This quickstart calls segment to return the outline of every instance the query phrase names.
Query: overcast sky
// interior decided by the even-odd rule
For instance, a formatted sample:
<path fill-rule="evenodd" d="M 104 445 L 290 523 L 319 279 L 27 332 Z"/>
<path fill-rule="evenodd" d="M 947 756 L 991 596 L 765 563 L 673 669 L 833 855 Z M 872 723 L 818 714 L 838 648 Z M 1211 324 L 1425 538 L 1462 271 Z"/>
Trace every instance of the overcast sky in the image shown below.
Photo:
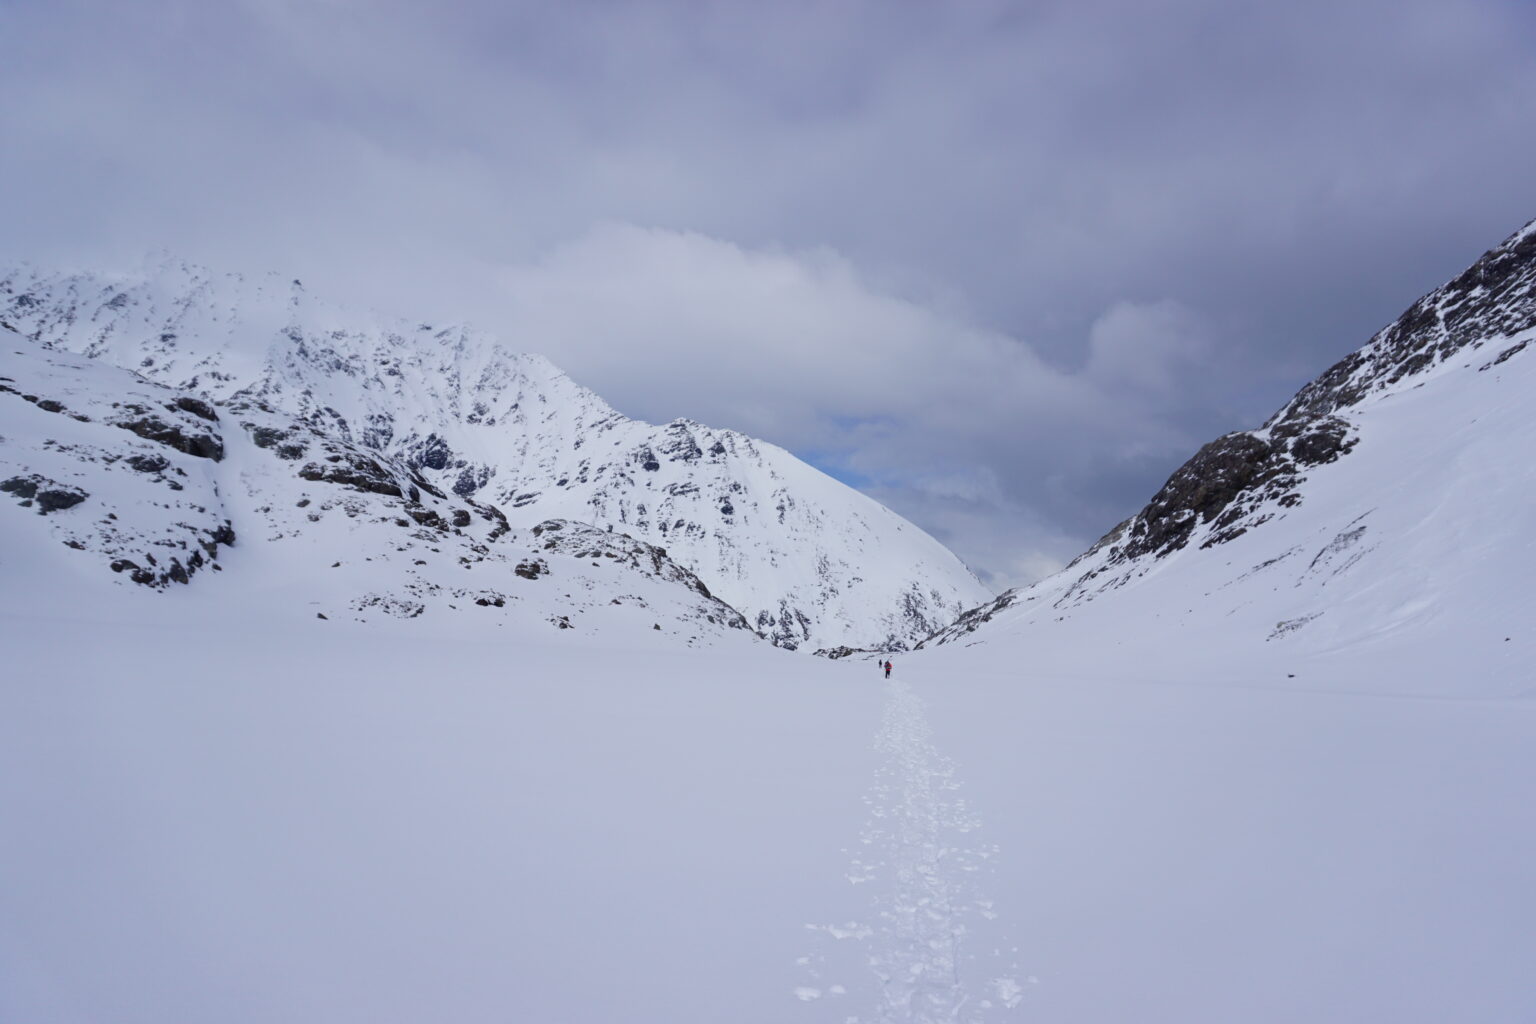
<path fill-rule="evenodd" d="M 0 0 L 0 255 L 52 266 L 122 269 L 160 248 L 219 269 L 292 273 L 317 295 L 419 319 L 472 321 L 522 350 L 542 352 L 625 413 L 658 422 L 684 416 L 773 440 L 889 504 L 948 544 L 996 587 L 1027 581 L 1060 565 L 1141 505 L 1197 446 L 1224 431 L 1257 425 L 1298 387 L 1536 214 L 1536 5 L 1524 0 L 1289 0 L 1285 2 L 942 2 L 938 0 L 659 2 L 304 0 Z"/>

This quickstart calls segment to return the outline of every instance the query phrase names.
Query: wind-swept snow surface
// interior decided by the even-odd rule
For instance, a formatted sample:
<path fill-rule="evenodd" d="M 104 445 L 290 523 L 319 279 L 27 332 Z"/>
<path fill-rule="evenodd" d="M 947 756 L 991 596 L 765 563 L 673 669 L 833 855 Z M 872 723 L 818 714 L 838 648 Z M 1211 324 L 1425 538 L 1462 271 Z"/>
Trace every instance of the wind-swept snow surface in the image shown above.
<path fill-rule="evenodd" d="M 511 643 L 431 632 L 429 619 L 379 623 L 216 619 L 180 588 L 163 593 L 156 623 L 7 613 L 0 732 L 0 1019 L 37 1023 L 188 1020 L 301 1024 L 530 1021 L 784 1024 L 943 1020 L 957 992 L 971 997 L 955 1018 L 1113 1024 L 1134 1020 L 1261 1024 L 1528 1020 L 1535 1006 L 1528 967 L 1536 956 L 1536 863 L 1529 858 L 1536 706 L 1526 699 L 1442 700 L 1284 691 L 1247 669 L 1220 676 L 1047 674 L 955 647 L 900 658 L 895 697 L 868 662 L 809 659 L 749 641 L 705 651 L 575 647 L 568 632 L 536 632 Z M 906 978 L 934 998 L 901 1017 L 879 975 Z M 805 923 L 852 922 L 869 934 L 840 940 L 806 930 Z M 957 983 L 947 981 L 955 922 L 965 922 Z M 820 950 L 826 960 L 818 980 L 802 961 Z M 969 856 L 990 868 L 950 872 Z"/>

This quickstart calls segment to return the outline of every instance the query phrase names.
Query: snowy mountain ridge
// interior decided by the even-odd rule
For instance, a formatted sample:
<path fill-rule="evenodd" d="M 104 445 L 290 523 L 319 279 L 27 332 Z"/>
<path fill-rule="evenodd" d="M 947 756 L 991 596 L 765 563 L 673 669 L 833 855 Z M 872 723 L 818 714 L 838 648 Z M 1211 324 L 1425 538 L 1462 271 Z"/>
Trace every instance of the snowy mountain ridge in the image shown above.
<path fill-rule="evenodd" d="M 1177 471 L 1141 511 L 1116 527 L 1059 574 L 974 609 L 923 644 L 1021 642 L 1081 663 L 1096 658 L 1094 635 L 1176 660 L 1204 657 L 1258 660 L 1360 658 L 1363 665 L 1386 643 L 1419 650 L 1414 669 L 1453 677 L 1472 637 L 1489 645 L 1481 654 L 1507 660 L 1524 652 L 1516 609 L 1527 603 L 1536 566 L 1529 529 L 1536 430 L 1529 411 L 1536 392 L 1536 362 L 1527 353 L 1536 333 L 1536 227 L 1533 221 L 1453 280 L 1423 297 L 1367 343 L 1310 383 L 1257 430 L 1233 432 L 1207 444 Z"/>
<path fill-rule="evenodd" d="M 360 321 L 311 298 L 299 281 L 221 275 L 169 260 L 134 278 L 22 270 L 0 276 L 0 321 L 47 351 L 69 352 L 128 369 L 156 383 L 224 405 L 260 406 L 335 441 L 394 461 L 435 492 L 497 508 L 513 528 L 527 529 L 552 518 L 585 523 L 659 545 L 780 647 L 857 645 L 902 649 L 988 595 L 955 556 L 910 523 L 770 444 L 682 419 L 657 427 L 627 418 L 540 356 L 507 352 L 493 338 L 463 327 Z"/>
<path fill-rule="evenodd" d="M 29 591 L 86 602 L 124 597 L 100 592 L 113 580 L 160 592 L 198 577 L 198 591 L 241 610 L 359 621 L 461 613 L 469 627 L 577 629 L 583 636 L 657 633 L 694 647 L 753 632 L 744 618 L 658 548 L 628 537 L 552 518 L 527 530 L 513 529 L 497 508 L 439 491 L 408 465 L 316 430 L 249 397 L 215 405 L 101 362 L 33 347 L 0 329 L 11 341 L 0 382 L 0 489 L 16 503 L 0 552 L 19 601 L 35 600 Z"/>

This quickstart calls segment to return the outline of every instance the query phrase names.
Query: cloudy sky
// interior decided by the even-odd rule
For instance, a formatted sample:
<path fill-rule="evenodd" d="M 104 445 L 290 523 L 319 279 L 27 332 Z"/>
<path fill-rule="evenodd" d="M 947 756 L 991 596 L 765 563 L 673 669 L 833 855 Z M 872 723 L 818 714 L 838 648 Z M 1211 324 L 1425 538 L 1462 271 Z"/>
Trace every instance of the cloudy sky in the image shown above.
<path fill-rule="evenodd" d="M 1000 588 L 1051 571 L 1138 507 L 1205 439 L 1260 422 L 1298 387 L 1536 213 L 1536 6 L 1525 0 L 1291 0 L 1285 3 L 1003 0 L 761 0 L 642 2 L 323 0 L 0 0 L 0 186 L 6 199 L 0 255 L 50 266 L 120 269 L 161 248 L 222 270 L 278 270 L 339 301 L 421 319 L 473 321 L 519 349 L 543 352 L 627 414 L 662 422 L 682 415 L 771 439 L 916 520 Z"/>

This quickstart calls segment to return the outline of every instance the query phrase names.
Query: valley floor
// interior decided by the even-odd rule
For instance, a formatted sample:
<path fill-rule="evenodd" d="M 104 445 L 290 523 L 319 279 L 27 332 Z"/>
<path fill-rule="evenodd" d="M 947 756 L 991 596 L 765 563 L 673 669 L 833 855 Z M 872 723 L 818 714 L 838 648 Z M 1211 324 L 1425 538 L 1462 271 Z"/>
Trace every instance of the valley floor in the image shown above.
<path fill-rule="evenodd" d="M 0 1020 L 45 1024 L 154 1021 L 286 1022 L 832 1022 L 1018 1020 L 1061 1022 L 1517 1022 L 1536 1016 L 1536 873 L 1530 820 L 1536 702 L 1278 692 L 1231 679 L 1076 678 L 945 650 L 900 657 L 889 684 L 869 661 L 830 663 L 748 642 L 702 651 L 595 650 L 558 631 L 496 643 L 406 626 L 243 622 L 198 613 L 189 603 L 181 626 L 73 622 L 19 611 L 6 617 L 0 732 Z"/>

